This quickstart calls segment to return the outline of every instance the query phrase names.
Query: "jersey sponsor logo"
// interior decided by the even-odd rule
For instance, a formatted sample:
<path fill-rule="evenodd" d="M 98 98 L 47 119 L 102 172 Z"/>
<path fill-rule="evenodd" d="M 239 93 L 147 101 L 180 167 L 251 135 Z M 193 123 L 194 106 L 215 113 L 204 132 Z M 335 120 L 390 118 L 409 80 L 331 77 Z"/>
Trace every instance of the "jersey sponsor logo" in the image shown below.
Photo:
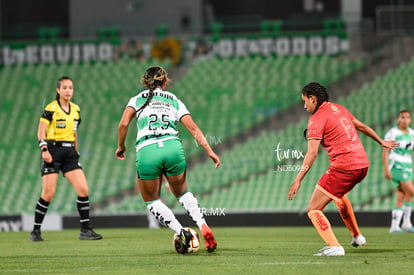
<path fill-rule="evenodd" d="M 151 104 L 150 103 L 151 107 L 156 106 L 163 106 L 170 107 L 171 105 L 171 103 L 167 102 L 157 101 L 159 100 L 154 100 Z"/>
<path fill-rule="evenodd" d="M 66 123 L 56 123 L 56 128 L 62 129 L 66 128 Z"/>
<path fill-rule="evenodd" d="M 172 100 L 174 100 L 173 96 L 169 95 L 165 93 L 157 92 L 153 92 L 154 94 L 154 96 L 158 96 L 166 98 Z M 142 96 L 143 98 L 147 98 L 149 95 L 149 91 L 148 93 L 144 93 Z"/>
<path fill-rule="evenodd" d="M 154 111 L 164 110 L 169 111 L 171 107 L 172 104 L 168 102 L 164 102 L 157 100 L 155 100 L 149 104 L 149 108 Z"/>
<path fill-rule="evenodd" d="M 332 109 L 334 115 L 337 115 L 341 113 L 341 112 L 340 108 L 339 110 L 337 106 L 333 105 L 331 105 L 331 109 Z"/>

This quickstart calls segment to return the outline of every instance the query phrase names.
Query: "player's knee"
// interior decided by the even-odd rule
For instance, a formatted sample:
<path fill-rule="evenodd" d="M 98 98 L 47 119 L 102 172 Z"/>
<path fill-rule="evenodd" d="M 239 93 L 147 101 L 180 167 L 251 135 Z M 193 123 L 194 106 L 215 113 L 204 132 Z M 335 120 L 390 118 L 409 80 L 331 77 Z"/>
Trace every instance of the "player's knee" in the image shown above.
<path fill-rule="evenodd" d="M 335 200 L 335 203 L 339 212 L 343 212 L 342 211 L 344 208 L 344 204 L 343 200 Z"/>
<path fill-rule="evenodd" d="M 411 200 L 414 196 L 414 187 L 410 189 L 408 193 L 411 198 Z"/>
<path fill-rule="evenodd" d="M 404 200 L 407 201 L 411 201 L 413 199 L 414 195 L 414 188 L 409 188 L 405 190 L 404 191 Z"/>
<path fill-rule="evenodd" d="M 51 202 L 54 196 L 55 192 L 55 190 L 52 190 L 46 189 L 42 191 L 41 198 L 46 201 L 49 202 Z"/>
<path fill-rule="evenodd" d="M 88 197 L 89 195 L 88 189 L 86 188 L 87 189 L 83 189 L 79 190 L 77 195 L 80 197 Z"/>
<path fill-rule="evenodd" d="M 335 203 L 340 214 L 343 218 L 347 218 L 348 216 L 348 214 L 344 203 L 342 199 L 340 200 L 335 201 Z"/>
<path fill-rule="evenodd" d="M 187 187 L 185 183 L 186 182 L 179 184 L 170 184 L 170 187 L 172 192 L 176 198 L 180 197 L 184 194 L 185 194 L 187 190 Z"/>
<path fill-rule="evenodd" d="M 181 189 L 174 191 L 176 192 L 173 192 L 176 198 L 178 199 L 184 195 L 186 193 L 187 189 L 185 189 L 179 188 Z"/>
<path fill-rule="evenodd" d="M 410 192 L 406 192 L 404 197 L 404 201 L 412 201 L 414 196 L 414 193 Z"/>
<path fill-rule="evenodd" d="M 315 204 L 310 203 L 307 208 L 306 212 L 308 213 L 312 211 L 323 211 L 324 207 L 323 205 Z"/>
<path fill-rule="evenodd" d="M 73 186 L 76 191 L 76 192 L 79 197 L 85 197 L 89 196 L 89 190 L 87 185 L 86 183 L 84 184 L 73 184 Z"/>

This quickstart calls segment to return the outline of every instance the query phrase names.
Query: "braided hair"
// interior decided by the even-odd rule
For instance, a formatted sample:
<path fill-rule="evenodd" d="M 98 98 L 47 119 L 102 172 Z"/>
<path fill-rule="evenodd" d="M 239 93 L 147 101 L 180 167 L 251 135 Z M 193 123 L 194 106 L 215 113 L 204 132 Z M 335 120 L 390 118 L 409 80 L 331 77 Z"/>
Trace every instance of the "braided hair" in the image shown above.
<path fill-rule="evenodd" d="M 167 71 L 163 68 L 159 66 L 153 66 L 148 68 L 147 68 L 144 74 L 141 78 L 141 83 L 146 86 L 149 90 L 148 96 L 146 102 L 136 111 L 138 112 L 142 112 L 144 108 L 148 106 L 152 99 L 154 95 L 154 91 L 157 87 L 162 86 L 166 81 L 167 83 L 171 80 L 168 78 L 168 74 Z M 138 116 L 139 118 L 139 113 Z"/>
<path fill-rule="evenodd" d="M 328 95 L 326 87 L 316 82 L 310 82 L 310 83 L 303 87 L 302 92 L 303 95 L 308 97 L 312 95 L 316 97 L 317 99 L 317 103 L 315 109 L 313 113 L 315 113 L 323 103 L 324 102 L 328 102 L 329 100 L 329 95 Z M 307 129 L 305 129 L 303 133 L 305 139 L 307 139 Z"/>

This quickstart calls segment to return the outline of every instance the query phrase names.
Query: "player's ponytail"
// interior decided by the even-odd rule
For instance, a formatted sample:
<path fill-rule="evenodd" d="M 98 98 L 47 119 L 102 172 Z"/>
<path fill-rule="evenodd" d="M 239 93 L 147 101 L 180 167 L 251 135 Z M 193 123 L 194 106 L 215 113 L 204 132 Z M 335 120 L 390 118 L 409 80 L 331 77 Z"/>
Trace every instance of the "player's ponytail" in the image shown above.
<path fill-rule="evenodd" d="M 152 99 L 152 98 L 154 95 L 154 94 L 153 90 L 150 89 L 146 100 L 144 104 L 136 111 L 138 114 L 137 118 L 138 116 L 139 118 L 139 116 L 145 107 L 147 107 Z"/>
<path fill-rule="evenodd" d="M 147 68 L 147 69 L 141 79 L 141 83 L 145 85 L 149 90 L 149 92 L 147 96 L 147 100 L 145 102 L 137 111 L 138 115 L 138 118 L 143 109 L 148 106 L 152 99 L 154 95 L 154 91 L 157 87 L 162 86 L 165 82 L 169 82 L 168 74 L 165 69 L 159 66 L 154 66 Z"/>

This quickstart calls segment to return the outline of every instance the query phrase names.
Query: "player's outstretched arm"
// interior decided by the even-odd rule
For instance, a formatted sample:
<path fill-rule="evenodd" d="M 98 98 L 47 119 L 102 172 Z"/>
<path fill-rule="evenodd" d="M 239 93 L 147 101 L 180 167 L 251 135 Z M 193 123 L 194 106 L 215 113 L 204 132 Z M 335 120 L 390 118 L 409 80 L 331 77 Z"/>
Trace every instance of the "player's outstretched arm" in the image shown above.
<path fill-rule="evenodd" d="M 379 143 L 382 147 L 387 148 L 392 150 L 399 145 L 397 142 L 393 141 L 386 141 L 380 138 L 376 132 L 370 127 L 367 125 L 356 119 L 355 118 L 352 122 L 357 130 L 363 133 L 374 140 Z"/>
<path fill-rule="evenodd" d="M 131 107 L 127 107 L 124 111 L 118 126 L 118 147 L 116 150 L 115 154 L 116 158 L 121 160 L 125 159 L 125 154 L 124 154 L 126 150 L 125 144 L 125 140 L 127 135 L 129 125 L 131 121 L 135 114 L 135 110 Z"/>
<path fill-rule="evenodd" d="M 208 143 L 206 138 L 202 131 L 194 121 L 191 116 L 189 114 L 182 117 L 181 121 L 186 128 L 190 133 L 196 140 L 206 151 L 215 164 L 215 168 L 218 168 L 221 162 L 219 157 L 212 149 Z"/>

